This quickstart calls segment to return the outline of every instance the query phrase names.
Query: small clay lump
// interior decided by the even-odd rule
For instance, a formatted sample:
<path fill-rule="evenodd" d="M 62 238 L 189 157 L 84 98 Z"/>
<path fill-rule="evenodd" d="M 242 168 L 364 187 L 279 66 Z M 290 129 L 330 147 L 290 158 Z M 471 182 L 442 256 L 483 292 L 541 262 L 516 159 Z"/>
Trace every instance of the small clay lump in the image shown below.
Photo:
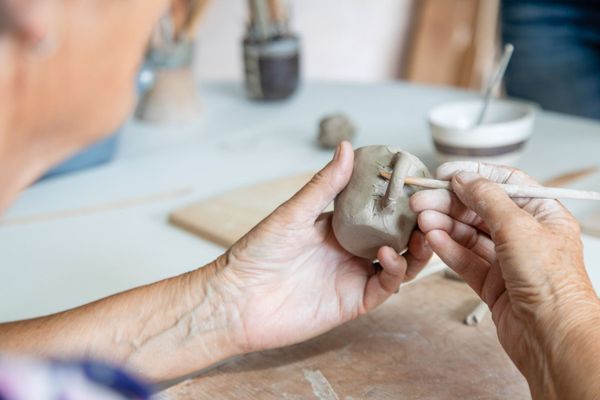
<path fill-rule="evenodd" d="M 356 127 L 347 115 L 342 113 L 336 113 L 334 114 L 326 115 L 321 119 L 319 123 L 318 142 L 321 147 L 329 149 L 333 149 L 337 147 L 339 143 L 346 140 L 351 142 L 355 136 L 356 132 Z"/>

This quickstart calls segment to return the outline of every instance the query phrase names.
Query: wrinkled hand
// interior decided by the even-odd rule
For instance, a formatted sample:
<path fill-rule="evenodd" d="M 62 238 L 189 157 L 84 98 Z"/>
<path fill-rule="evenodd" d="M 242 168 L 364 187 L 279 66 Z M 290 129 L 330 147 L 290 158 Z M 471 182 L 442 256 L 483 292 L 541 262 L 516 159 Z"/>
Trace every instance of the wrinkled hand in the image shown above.
<path fill-rule="evenodd" d="M 356 257 L 344 250 L 334 236 L 331 224 L 332 213 L 321 213 L 346 186 L 352 173 L 354 152 L 348 142 L 340 145 L 333 160 L 302 189 L 234 245 L 217 263 L 222 265 L 219 275 L 221 297 L 234 302 L 239 334 L 237 340 L 244 352 L 289 345 L 316 336 L 365 313 L 383 302 L 398 289 L 402 281 L 413 278 L 422 268 L 431 256 L 431 251 L 426 245 L 420 232 L 413 233 L 407 254 L 400 256 L 391 247 L 382 247 L 377 255 L 384 270 L 375 274 L 371 261 Z"/>
<path fill-rule="evenodd" d="M 523 172 L 513 169 L 470 162 L 455 162 L 442 165 L 437 172 L 437 179 L 452 179 L 453 193 L 443 190 L 427 190 L 416 193 L 411 199 L 411 208 L 419 213 L 418 224 L 435 253 L 464 279 L 487 304 L 491 310 L 501 344 L 515 363 L 528 379 L 534 397 L 553 398 L 565 393 L 565 385 L 578 381 L 576 367 L 571 369 L 572 375 L 565 371 L 565 367 L 573 357 L 579 357 L 580 368 L 591 349 L 583 343 L 589 339 L 588 329 L 600 320 L 598 301 L 585 270 L 579 227 L 572 215 L 556 200 L 534 199 L 510 199 L 494 182 L 528 185 L 540 185 Z M 563 398 L 579 398 L 589 392 L 579 391 L 576 396 Z"/>

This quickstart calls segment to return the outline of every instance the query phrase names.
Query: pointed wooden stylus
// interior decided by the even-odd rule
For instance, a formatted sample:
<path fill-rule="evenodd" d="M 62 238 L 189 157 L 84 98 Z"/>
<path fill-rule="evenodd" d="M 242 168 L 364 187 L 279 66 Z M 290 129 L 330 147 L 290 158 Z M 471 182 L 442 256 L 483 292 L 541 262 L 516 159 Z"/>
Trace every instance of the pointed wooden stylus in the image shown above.
<path fill-rule="evenodd" d="M 600 200 L 600 193 L 598 192 L 550 187 L 545 187 L 525 186 L 509 184 L 497 184 L 512 198 L 534 198 L 557 199 L 570 199 L 593 200 Z M 444 189 L 452 191 L 452 189 L 450 181 L 438 180 L 428 178 L 414 177 L 406 177 L 403 182 L 408 185 L 431 189 Z M 391 174 L 381 170 L 378 175 L 387 180 L 391 179 Z"/>

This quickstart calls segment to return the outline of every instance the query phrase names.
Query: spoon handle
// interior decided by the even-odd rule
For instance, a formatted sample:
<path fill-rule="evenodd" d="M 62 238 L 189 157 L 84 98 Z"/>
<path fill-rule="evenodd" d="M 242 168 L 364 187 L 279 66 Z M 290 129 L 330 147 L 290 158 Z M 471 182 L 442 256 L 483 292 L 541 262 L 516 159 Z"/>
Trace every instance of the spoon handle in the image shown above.
<path fill-rule="evenodd" d="M 490 102 L 493 91 L 496 86 L 502 79 L 504 75 L 514 50 L 514 46 L 509 43 L 505 45 L 503 53 L 498 65 L 494 73 L 491 77 L 486 86 L 483 97 L 483 104 L 476 121 L 475 126 L 481 125 L 486 112 Z"/>

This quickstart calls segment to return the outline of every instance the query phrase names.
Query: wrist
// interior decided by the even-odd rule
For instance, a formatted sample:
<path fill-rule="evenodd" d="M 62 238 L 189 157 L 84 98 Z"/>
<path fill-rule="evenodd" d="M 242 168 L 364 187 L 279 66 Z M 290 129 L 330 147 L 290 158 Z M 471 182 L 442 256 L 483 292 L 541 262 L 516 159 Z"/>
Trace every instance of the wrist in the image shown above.
<path fill-rule="evenodd" d="M 227 265 L 226 257 L 222 256 L 209 264 L 190 273 L 188 281 L 188 290 L 192 311 L 190 315 L 190 332 L 196 333 L 195 338 L 203 342 L 200 347 L 205 348 L 211 364 L 235 355 L 245 353 L 242 339 L 242 325 L 235 299 L 236 295 L 235 286 L 228 280 Z"/>
<path fill-rule="evenodd" d="M 598 361 L 600 357 L 600 302 L 592 290 L 580 292 L 572 296 L 569 300 L 553 307 L 549 317 L 541 318 L 534 323 L 534 337 L 539 338 L 536 346 L 539 350 L 538 362 L 533 363 L 526 374 L 534 399 L 541 398 L 547 399 L 564 398 L 593 399 L 600 389 L 600 365 Z"/>
<path fill-rule="evenodd" d="M 203 275 L 199 279 L 207 285 L 207 290 L 211 295 L 212 301 L 219 304 L 223 321 L 226 327 L 226 334 L 224 334 L 227 338 L 226 347 L 230 355 L 235 355 L 244 354 L 256 350 L 249 346 L 246 334 L 246 326 L 242 314 L 243 309 L 245 302 L 245 294 L 243 289 L 245 285 L 233 271 L 228 251 L 219 257 L 206 267 L 196 270 Z"/>
<path fill-rule="evenodd" d="M 132 337 L 132 348 L 126 361 L 130 368 L 138 371 L 148 379 L 161 381 L 178 377 L 200 370 L 242 352 L 237 339 L 237 323 L 236 310 L 225 290 L 222 277 L 224 267 L 221 261 L 217 260 L 205 266 L 182 275 L 157 283 L 153 297 L 149 302 L 159 301 L 152 310 L 139 309 L 140 321 Z"/>

